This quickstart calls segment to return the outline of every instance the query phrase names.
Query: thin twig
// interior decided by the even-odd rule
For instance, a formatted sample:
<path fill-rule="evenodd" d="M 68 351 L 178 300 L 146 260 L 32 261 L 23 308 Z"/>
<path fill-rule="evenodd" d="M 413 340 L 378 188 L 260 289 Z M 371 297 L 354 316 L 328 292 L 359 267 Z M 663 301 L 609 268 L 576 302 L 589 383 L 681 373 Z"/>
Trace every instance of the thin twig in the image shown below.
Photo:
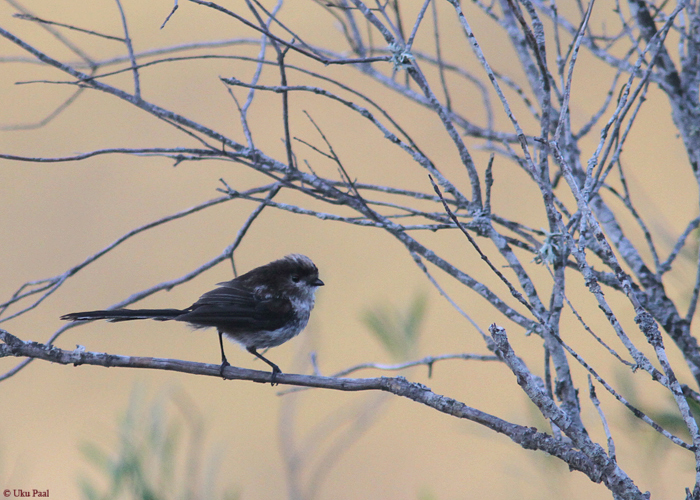
<path fill-rule="evenodd" d="M 588 378 L 589 388 L 589 396 L 599 415 L 607 438 L 608 448 L 608 455 L 613 461 L 617 460 L 614 441 L 600 403 L 596 394 L 594 385 L 589 374 Z"/>
<path fill-rule="evenodd" d="M 119 10 L 124 32 L 124 42 L 127 48 L 131 64 L 134 81 L 134 95 L 136 99 L 140 100 L 141 98 L 140 76 L 137 67 L 137 62 L 135 57 L 131 39 L 129 35 L 127 20 L 120 0 L 115 0 Z"/>

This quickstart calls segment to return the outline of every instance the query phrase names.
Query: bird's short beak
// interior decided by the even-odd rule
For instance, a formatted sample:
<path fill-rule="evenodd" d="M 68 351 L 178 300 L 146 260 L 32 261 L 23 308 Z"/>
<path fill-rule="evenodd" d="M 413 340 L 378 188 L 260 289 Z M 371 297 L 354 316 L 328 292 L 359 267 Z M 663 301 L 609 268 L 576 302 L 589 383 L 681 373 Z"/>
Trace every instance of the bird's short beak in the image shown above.
<path fill-rule="evenodd" d="M 313 286 L 318 287 L 320 286 L 324 286 L 324 282 L 319 279 L 316 279 L 312 284 Z"/>

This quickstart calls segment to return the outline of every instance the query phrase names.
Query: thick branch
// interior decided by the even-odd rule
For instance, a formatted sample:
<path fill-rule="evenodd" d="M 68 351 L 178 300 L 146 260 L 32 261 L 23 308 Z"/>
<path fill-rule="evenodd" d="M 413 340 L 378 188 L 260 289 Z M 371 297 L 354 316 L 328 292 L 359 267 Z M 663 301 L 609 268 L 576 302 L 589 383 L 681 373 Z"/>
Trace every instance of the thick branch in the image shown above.
<path fill-rule="evenodd" d="M 403 377 L 346 378 L 278 373 L 275 381 L 282 384 L 347 391 L 360 391 L 379 390 L 407 398 L 449 415 L 475 422 L 507 436 L 512 440 L 526 449 L 543 451 L 566 462 L 571 469 L 582 472 L 595 482 L 605 481 L 603 470 L 599 468 L 583 453 L 575 449 L 569 444 L 532 428 L 511 423 L 443 395 L 437 394 L 423 384 L 410 382 Z M 70 351 L 30 341 L 24 341 L 0 329 L 0 358 L 9 356 L 34 358 L 61 364 L 85 365 L 164 370 L 220 378 L 220 365 L 162 358 L 127 356 L 86 351 L 82 348 Z M 229 366 L 225 368 L 223 375 L 226 380 L 244 380 L 262 383 L 270 383 L 271 373 Z"/>

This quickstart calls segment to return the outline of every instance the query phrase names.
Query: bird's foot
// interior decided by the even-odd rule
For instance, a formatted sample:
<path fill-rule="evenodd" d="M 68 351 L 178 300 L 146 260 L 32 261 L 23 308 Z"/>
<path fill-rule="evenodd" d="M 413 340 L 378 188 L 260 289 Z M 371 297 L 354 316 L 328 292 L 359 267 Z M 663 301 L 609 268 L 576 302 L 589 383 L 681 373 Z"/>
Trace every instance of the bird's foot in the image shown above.
<path fill-rule="evenodd" d="M 223 360 L 220 366 L 220 376 L 225 379 L 224 372 L 226 367 L 230 366 L 229 362 L 227 360 Z"/>
<path fill-rule="evenodd" d="M 282 373 L 280 369 L 276 366 L 274 366 L 273 369 L 271 376 L 271 386 L 279 385 L 276 381 L 277 374 L 281 374 Z"/>

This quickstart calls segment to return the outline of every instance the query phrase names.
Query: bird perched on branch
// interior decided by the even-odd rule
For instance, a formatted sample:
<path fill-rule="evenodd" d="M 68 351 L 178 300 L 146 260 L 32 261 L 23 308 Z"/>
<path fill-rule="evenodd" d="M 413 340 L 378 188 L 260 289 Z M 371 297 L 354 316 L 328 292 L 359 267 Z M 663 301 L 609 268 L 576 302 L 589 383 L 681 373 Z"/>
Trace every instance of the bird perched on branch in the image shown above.
<path fill-rule="evenodd" d="M 104 319 L 111 322 L 146 319 L 162 321 L 172 320 L 185 322 L 196 328 L 217 328 L 222 357 L 221 374 L 229 364 L 224 353 L 222 335 L 243 346 L 249 352 L 262 360 L 272 368 L 271 383 L 275 384 L 277 374 L 281 373 L 280 368 L 261 354 L 257 350 L 278 346 L 299 334 L 306 326 L 315 302 L 316 289 L 325 284 L 320 280 L 317 267 L 308 257 L 298 254 L 292 254 L 254 269 L 230 281 L 217 284 L 216 288 L 202 295 L 196 302 L 186 309 L 142 309 L 138 310 L 122 309 L 90 311 L 66 314 L 60 319 L 72 321 L 87 321 Z"/>

